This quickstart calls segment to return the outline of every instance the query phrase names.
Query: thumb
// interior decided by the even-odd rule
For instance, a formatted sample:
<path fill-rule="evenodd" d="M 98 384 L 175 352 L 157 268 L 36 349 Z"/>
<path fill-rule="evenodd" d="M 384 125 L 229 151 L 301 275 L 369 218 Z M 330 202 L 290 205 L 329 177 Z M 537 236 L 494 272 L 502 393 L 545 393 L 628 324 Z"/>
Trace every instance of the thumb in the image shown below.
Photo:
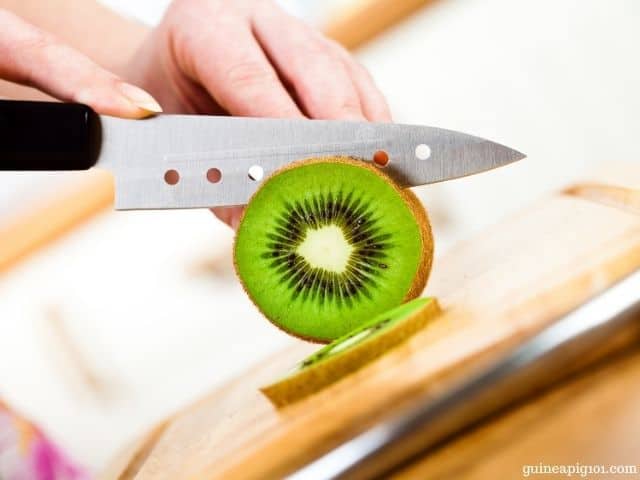
<path fill-rule="evenodd" d="M 61 100 L 82 103 L 92 107 L 97 113 L 130 118 L 142 118 L 162 111 L 161 107 L 150 94 L 136 86 L 126 83 L 115 75 L 103 69 L 84 55 L 59 41 L 52 36 L 28 23 L 10 12 L 0 9 L 0 78 L 17 83 L 37 88 Z"/>

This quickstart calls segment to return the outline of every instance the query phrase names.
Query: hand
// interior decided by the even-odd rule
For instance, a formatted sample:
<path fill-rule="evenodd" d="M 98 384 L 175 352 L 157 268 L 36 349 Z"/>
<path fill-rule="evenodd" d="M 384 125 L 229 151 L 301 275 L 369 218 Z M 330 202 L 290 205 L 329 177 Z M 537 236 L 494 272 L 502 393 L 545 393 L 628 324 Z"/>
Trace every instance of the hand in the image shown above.
<path fill-rule="evenodd" d="M 285 13 L 270 0 L 175 0 L 168 10 L 161 24 L 151 33 L 129 65 L 126 76 L 150 91 L 168 112 L 181 113 L 223 114 L 263 117 L 300 117 L 381 121 L 390 121 L 390 114 L 386 102 L 369 75 L 344 49 L 301 21 Z M 240 218 L 241 208 L 213 209 L 221 219 L 235 228 Z"/>
<path fill-rule="evenodd" d="M 162 110 L 157 102 L 145 91 L 133 85 L 126 83 L 115 75 L 101 68 L 85 56 L 10 12 L 0 9 L 0 78 L 13 82 L 34 87 L 59 99 L 87 104 L 99 113 L 130 118 L 142 118 Z"/>

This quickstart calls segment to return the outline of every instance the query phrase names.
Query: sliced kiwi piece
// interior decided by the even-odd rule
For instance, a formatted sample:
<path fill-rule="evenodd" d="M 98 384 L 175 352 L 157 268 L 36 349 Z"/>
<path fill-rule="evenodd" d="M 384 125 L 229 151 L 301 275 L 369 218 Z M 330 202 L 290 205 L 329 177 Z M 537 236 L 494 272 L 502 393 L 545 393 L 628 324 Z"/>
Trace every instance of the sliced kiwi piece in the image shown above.
<path fill-rule="evenodd" d="M 277 406 L 284 406 L 318 391 L 324 387 L 335 382 L 383 354 L 421 329 L 440 312 L 437 300 L 430 298 L 419 298 L 382 314 L 353 331 L 316 352 L 295 366 L 291 372 L 271 385 L 261 388 L 262 392 Z"/>
<path fill-rule="evenodd" d="M 264 182 L 249 202 L 238 229 L 235 243 L 234 258 L 237 273 L 250 298 L 268 319 L 286 332 L 311 341 L 327 343 L 348 333 L 375 316 L 419 295 L 424 288 L 430 270 L 433 253 L 432 234 L 425 210 L 412 192 L 400 188 L 377 167 L 368 162 L 342 157 L 332 157 L 297 162 L 275 173 Z"/>

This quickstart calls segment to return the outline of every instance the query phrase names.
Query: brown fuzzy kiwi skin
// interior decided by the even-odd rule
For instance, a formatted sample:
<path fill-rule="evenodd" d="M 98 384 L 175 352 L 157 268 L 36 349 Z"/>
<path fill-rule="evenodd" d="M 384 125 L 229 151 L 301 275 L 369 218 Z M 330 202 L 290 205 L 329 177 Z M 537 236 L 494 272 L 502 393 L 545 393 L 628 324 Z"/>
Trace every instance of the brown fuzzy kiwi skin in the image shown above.
<path fill-rule="evenodd" d="M 402 189 L 394 183 L 393 184 L 404 197 L 416 219 L 420 229 L 422 240 L 422 254 L 417 272 L 412 285 L 406 295 L 404 301 L 408 301 L 418 297 L 424 290 L 431 272 L 434 253 L 434 243 L 431 225 L 429 221 L 428 215 L 423 205 L 414 192 L 408 189 Z"/>
<path fill-rule="evenodd" d="M 329 156 L 305 159 L 293 162 L 275 171 L 265 179 L 249 199 L 249 205 L 269 179 L 288 170 L 305 165 L 319 163 L 330 163 L 347 164 L 361 167 L 373 172 L 388 182 L 400 195 L 405 201 L 414 215 L 419 226 L 423 245 L 422 254 L 414 280 L 403 300 L 406 302 L 419 296 L 425 288 L 431 270 L 434 248 L 434 243 L 430 223 L 425 209 L 421 202 L 411 190 L 402 188 L 378 167 L 369 162 L 354 157 L 340 156 Z M 248 290 L 240 277 L 238 268 L 236 242 L 234 242 L 233 262 L 236 275 L 246 293 L 252 302 L 265 317 L 279 329 L 288 334 L 309 342 L 324 344 L 331 343 L 330 339 L 310 337 L 291 331 L 271 321 Z M 246 209 L 242 213 L 238 228 L 238 232 L 244 220 Z"/>
<path fill-rule="evenodd" d="M 315 365 L 301 370 L 272 384 L 260 388 L 264 395 L 279 409 L 315 393 L 336 382 L 380 357 L 393 348 L 404 342 L 410 337 L 421 330 L 441 313 L 440 306 L 434 297 L 424 307 L 386 331 L 379 334 L 375 340 L 366 341 L 342 352 Z"/>

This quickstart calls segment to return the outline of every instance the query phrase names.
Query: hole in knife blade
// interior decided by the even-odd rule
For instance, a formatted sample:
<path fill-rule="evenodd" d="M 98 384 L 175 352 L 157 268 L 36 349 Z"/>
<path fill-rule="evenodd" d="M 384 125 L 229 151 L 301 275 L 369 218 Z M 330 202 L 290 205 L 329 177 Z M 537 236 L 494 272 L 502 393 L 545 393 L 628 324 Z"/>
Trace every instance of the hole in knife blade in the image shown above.
<path fill-rule="evenodd" d="M 381 167 L 385 167 L 388 165 L 389 161 L 389 157 L 387 153 L 387 152 L 380 150 L 382 151 L 376 151 L 373 156 L 373 161 L 377 166 Z"/>
<path fill-rule="evenodd" d="M 264 171 L 263 168 L 257 165 L 253 165 L 255 166 L 250 167 L 248 171 L 248 177 L 253 181 L 261 181 L 264 175 Z"/>
<path fill-rule="evenodd" d="M 180 178 L 179 172 L 173 169 L 170 169 L 165 172 L 164 177 L 165 182 L 169 185 L 175 185 L 179 182 Z"/>
<path fill-rule="evenodd" d="M 415 152 L 416 157 L 420 160 L 427 160 L 431 155 L 431 150 L 429 146 L 425 144 L 421 144 L 416 147 Z"/>
<path fill-rule="evenodd" d="M 209 182 L 215 184 L 220 182 L 222 178 L 222 173 L 219 169 L 215 168 L 210 168 L 207 172 L 206 177 Z"/>

